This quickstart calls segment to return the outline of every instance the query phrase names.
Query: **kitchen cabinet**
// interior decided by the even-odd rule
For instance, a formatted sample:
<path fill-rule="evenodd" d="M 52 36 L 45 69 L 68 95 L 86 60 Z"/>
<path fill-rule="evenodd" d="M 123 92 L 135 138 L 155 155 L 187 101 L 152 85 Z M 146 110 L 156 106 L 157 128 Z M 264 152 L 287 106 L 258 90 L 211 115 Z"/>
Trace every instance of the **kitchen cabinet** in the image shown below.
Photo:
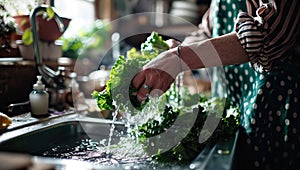
<path fill-rule="evenodd" d="M 32 90 L 34 84 L 36 80 L 37 71 L 35 66 L 35 62 L 32 60 L 24 60 L 21 58 L 0 58 L 0 111 L 4 113 L 8 113 L 8 105 L 16 103 L 21 103 L 25 102 L 29 100 L 29 95 Z M 55 70 L 57 70 L 58 64 L 56 61 L 45 61 L 46 65 Z"/>

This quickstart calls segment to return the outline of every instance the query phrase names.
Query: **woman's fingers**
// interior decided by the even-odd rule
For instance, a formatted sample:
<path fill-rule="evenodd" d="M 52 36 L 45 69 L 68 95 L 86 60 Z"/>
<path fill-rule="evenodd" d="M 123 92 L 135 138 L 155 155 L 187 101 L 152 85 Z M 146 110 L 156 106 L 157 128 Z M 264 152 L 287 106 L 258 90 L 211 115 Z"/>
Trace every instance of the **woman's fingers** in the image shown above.
<path fill-rule="evenodd" d="M 180 42 L 174 39 L 168 39 L 170 40 L 166 40 L 166 42 L 171 50 L 172 47 L 173 48 L 177 47 L 180 43 Z"/>
<path fill-rule="evenodd" d="M 144 72 L 143 71 L 139 71 L 141 72 L 138 72 L 135 76 L 132 81 L 132 85 L 137 89 L 139 89 L 144 82 L 146 77 L 145 76 Z"/>
<path fill-rule="evenodd" d="M 156 79 L 159 79 L 158 75 L 156 73 L 155 69 L 153 69 L 149 68 L 149 69 L 142 70 L 142 71 L 138 73 L 138 75 L 134 78 L 133 83 L 134 87 L 135 87 L 138 89 L 137 94 L 137 98 L 139 102 L 141 102 L 145 100 L 148 96 L 150 92 L 153 88 L 157 82 L 156 83 Z"/>
<path fill-rule="evenodd" d="M 142 102 L 150 95 L 151 97 L 158 96 L 162 95 L 165 91 L 169 89 L 170 85 L 174 82 L 174 78 L 172 76 L 165 72 L 157 69 L 149 68 L 139 72 L 134 78 L 132 82 L 133 86 L 138 89 L 137 93 L 136 93 L 138 101 Z"/>
<path fill-rule="evenodd" d="M 146 100 L 146 99 L 153 87 L 153 83 L 155 83 L 150 79 L 153 79 L 148 77 L 152 77 L 152 76 L 151 72 L 147 73 L 147 71 L 144 71 L 145 76 L 143 77 L 145 77 L 145 81 L 141 83 L 137 93 L 137 98 L 139 102 L 141 102 L 145 100 Z"/>
<path fill-rule="evenodd" d="M 153 96 L 159 96 L 169 89 L 170 85 L 174 82 L 174 80 L 180 71 L 182 71 L 178 58 L 174 53 L 175 48 L 174 50 L 172 50 L 160 53 L 157 57 L 144 66 L 141 71 L 136 74 L 132 81 L 132 85 L 137 89 L 136 93 L 133 95 L 136 95 L 139 102 L 143 102 L 146 98 L 147 100 L 148 95 Z"/>

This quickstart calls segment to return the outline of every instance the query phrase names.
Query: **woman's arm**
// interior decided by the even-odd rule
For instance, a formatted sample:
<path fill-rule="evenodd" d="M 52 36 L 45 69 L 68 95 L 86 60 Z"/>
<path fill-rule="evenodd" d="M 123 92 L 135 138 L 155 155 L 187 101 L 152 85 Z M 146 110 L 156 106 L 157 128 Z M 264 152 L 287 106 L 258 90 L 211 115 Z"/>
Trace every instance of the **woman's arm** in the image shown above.
<path fill-rule="evenodd" d="M 180 54 L 180 57 L 189 68 L 183 67 L 186 69 L 194 69 L 208 67 L 226 65 L 241 64 L 249 61 L 248 57 L 245 51 L 241 45 L 236 33 L 231 33 L 225 35 L 214 38 L 208 39 L 203 41 L 181 46 L 179 50 Z M 178 53 L 174 49 L 173 54 Z"/>
<path fill-rule="evenodd" d="M 179 46 L 162 53 L 143 67 L 141 71 L 134 77 L 132 83 L 135 88 L 139 89 L 137 93 L 137 97 L 139 101 L 143 101 L 149 93 L 152 96 L 156 95 L 160 95 L 166 91 L 174 81 L 176 77 L 180 72 L 194 69 L 208 67 L 225 65 L 238 64 L 243 63 L 248 61 L 248 57 L 245 52 L 240 43 L 235 33 L 231 33 L 226 35 L 186 45 Z"/>

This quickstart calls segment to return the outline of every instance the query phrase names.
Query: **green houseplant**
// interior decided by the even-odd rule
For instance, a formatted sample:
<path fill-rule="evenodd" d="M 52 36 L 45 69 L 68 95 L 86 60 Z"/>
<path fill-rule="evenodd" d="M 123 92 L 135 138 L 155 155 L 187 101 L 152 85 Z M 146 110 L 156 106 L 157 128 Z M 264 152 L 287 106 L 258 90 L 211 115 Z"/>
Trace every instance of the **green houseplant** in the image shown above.
<path fill-rule="evenodd" d="M 22 35 L 22 39 L 25 45 L 29 45 L 33 42 L 30 21 L 30 17 L 29 15 L 32 10 L 39 6 L 46 5 L 44 1 L 38 0 L 3 0 L 2 2 L 10 14 L 15 20 L 16 25 L 17 23 L 18 30 Z M 49 42 L 53 42 L 59 38 L 63 33 L 58 30 L 57 25 L 57 24 L 53 18 L 54 18 L 55 13 L 53 7 L 49 6 L 48 4 L 46 11 L 41 11 L 37 16 L 37 24 L 39 28 L 39 36 L 41 40 Z M 66 18 L 62 18 L 64 25 L 68 26 L 70 19 Z"/>
<path fill-rule="evenodd" d="M 97 19 L 89 26 L 81 29 L 78 33 L 68 37 L 63 36 L 59 39 L 63 40 L 63 44 L 62 48 L 63 52 L 63 56 L 68 57 L 74 59 L 82 59 L 87 57 L 88 56 L 87 52 L 93 50 L 97 50 L 96 54 L 97 53 L 101 53 L 104 49 L 104 46 L 107 41 L 110 37 L 110 35 L 111 29 L 109 24 L 103 20 Z"/>
<path fill-rule="evenodd" d="M 25 26 L 28 27 L 29 27 L 29 15 L 30 11 L 39 5 L 41 5 L 39 1 L 40 0 L 2 0 L 0 3 L 5 10 L 8 15 L 13 17 L 16 24 L 17 31 L 18 33 L 23 35 L 23 36 L 22 39 L 27 39 L 26 43 L 28 44 L 32 43 L 32 38 L 28 40 L 28 36 L 30 36 L 30 31 L 25 31 L 28 33 L 24 34 L 23 34 L 24 30 L 25 29 L 20 29 Z M 25 18 L 21 20 L 20 21 L 16 21 L 15 17 L 21 18 Z M 27 20 L 26 18 L 27 16 L 28 18 Z"/>
<path fill-rule="evenodd" d="M 63 31 L 61 31 L 55 19 L 54 20 L 55 15 L 59 15 L 55 12 L 55 8 L 50 5 L 43 0 L 1 0 L 0 2 L 6 9 L 8 13 L 12 16 L 16 25 L 18 37 L 15 42 L 20 52 L 20 55 L 25 59 L 33 60 L 34 56 L 33 37 L 34 37 L 31 24 L 30 18 L 30 14 L 34 14 L 36 22 L 39 41 L 40 52 L 41 56 L 45 59 L 54 60 L 61 56 L 61 45 L 55 42 L 64 32 L 68 26 L 71 20 L 68 18 L 60 17 L 63 23 L 64 27 Z M 32 10 L 37 9 L 36 12 Z"/>
<path fill-rule="evenodd" d="M 6 56 L 10 55 L 12 53 L 13 49 L 11 45 L 16 31 L 16 25 L 13 19 L 9 14 L 6 9 L 4 5 L 0 3 L 0 48 L 1 54 L 5 55 Z"/>

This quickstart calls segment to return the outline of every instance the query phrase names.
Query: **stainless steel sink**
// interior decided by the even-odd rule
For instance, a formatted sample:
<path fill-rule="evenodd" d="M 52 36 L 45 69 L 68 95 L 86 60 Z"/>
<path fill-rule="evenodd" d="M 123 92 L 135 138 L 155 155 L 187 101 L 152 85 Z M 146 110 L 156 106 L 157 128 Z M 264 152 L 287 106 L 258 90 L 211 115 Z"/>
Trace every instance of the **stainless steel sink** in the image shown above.
<path fill-rule="evenodd" d="M 36 123 L 33 123 L 28 126 L 23 126 L 4 133 L 0 135 L 0 152 L 6 152 L 30 154 L 32 156 L 43 162 L 50 162 L 51 164 L 60 165 L 65 164 L 60 161 L 66 159 L 73 159 L 71 158 L 57 156 L 57 155 L 70 152 L 84 140 L 93 141 L 98 142 L 103 139 L 108 139 L 112 123 L 112 121 L 104 119 L 88 117 L 81 117 L 75 114 L 51 119 L 42 120 Z M 219 141 L 215 144 L 206 147 L 200 155 L 189 165 L 177 168 L 178 169 L 230 169 L 234 152 L 234 139 L 224 141 Z M 144 169 L 153 169 L 146 163 L 136 166 L 135 162 L 126 164 L 122 164 L 117 166 L 113 166 L 93 165 L 93 169 L 109 169 L 113 168 L 120 169 Z M 114 144 L 118 143 L 123 130 L 127 130 L 122 122 L 116 122 L 114 134 L 111 141 Z M 226 150 L 226 154 L 220 154 L 220 150 Z"/>
<path fill-rule="evenodd" d="M 110 123 L 101 121 L 89 121 L 71 120 L 61 122 L 37 129 L 32 131 L 13 138 L 4 141 L 0 143 L 0 150 L 3 151 L 25 153 L 33 155 L 44 156 L 43 154 L 51 148 L 59 146 L 68 146 L 71 148 L 76 146 L 80 141 L 90 139 L 94 141 L 99 141 L 103 139 L 108 139 L 111 125 Z M 125 128 L 122 124 L 117 124 L 115 130 L 116 131 L 121 131 Z M 112 144 L 117 143 L 119 138 L 114 135 L 112 139 Z"/>
<path fill-rule="evenodd" d="M 62 167 L 70 158 L 63 157 L 63 154 L 69 153 L 84 142 L 92 141 L 96 143 L 104 139 L 108 140 L 112 122 L 111 120 L 100 119 L 85 117 L 82 118 L 75 114 L 65 116 L 61 116 L 56 118 L 45 119 L 41 119 L 36 122 L 31 122 L 27 125 L 23 125 L 9 129 L 5 132 L 0 133 L 0 152 L 3 153 L 7 152 L 12 153 L 31 155 L 35 160 L 39 160 L 41 162 L 53 164 Z M 111 145 L 118 143 L 120 136 L 120 134 L 125 128 L 124 124 L 120 122 L 115 122 L 114 134 L 111 139 Z M 94 169 L 117 169 L 121 167 L 119 166 L 108 167 L 108 165 L 93 165 Z M 83 161 L 79 159 L 76 161 Z M 70 163 L 74 165 L 74 162 Z"/>

